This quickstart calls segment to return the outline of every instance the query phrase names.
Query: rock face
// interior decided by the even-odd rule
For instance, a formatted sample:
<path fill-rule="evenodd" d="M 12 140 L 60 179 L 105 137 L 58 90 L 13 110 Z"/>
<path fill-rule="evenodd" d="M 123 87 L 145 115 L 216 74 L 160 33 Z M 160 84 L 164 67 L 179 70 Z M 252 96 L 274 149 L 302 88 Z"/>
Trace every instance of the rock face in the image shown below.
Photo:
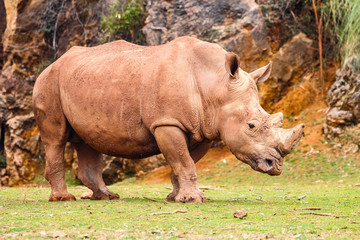
<path fill-rule="evenodd" d="M 360 123 L 360 69 L 355 68 L 357 67 L 360 60 L 360 55 L 355 57 L 352 57 L 345 60 L 343 67 L 336 72 L 336 80 L 329 90 L 327 99 L 329 107 L 329 109 L 323 129 L 325 136 L 329 138 L 339 137 L 344 131 L 345 127 Z"/>
<path fill-rule="evenodd" d="M 67 49 L 74 45 L 93 45 L 98 43 L 96 36 L 98 32 L 101 11 L 104 7 L 96 1 L 88 1 L 84 0 L 72 1 L 40 0 L 3 0 L 0 5 L 0 26 L 2 41 L 0 49 L 1 70 L 0 77 L 0 103 L 1 145 L 0 153 L 6 157 L 6 170 L 1 169 L 1 184 L 8 185 L 16 185 L 30 180 L 35 176 L 36 170 L 44 165 L 39 139 L 39 134 L 33 118 L 31 98 L 33 85 L 38 74 L 57 57 L 64 53 Z M 6 22 L 6 28 L 3 27 Z"/>
<path fill-rule="evenodd" d="M 143 31 L 149 45 L 157 45 L 162 44 L 181 36 L 193 36 L 206 41 L 218 43 L 226 50 L 236 52 L 240 57 L 242 66 L 246 71 L 253 70 L 258 67 L 255 61 L 260 61 L 261 57 L 270 49 L 266 40 L 267 36 L 263 19 L 258 6 L 253 0 L 231 0 L 227 1 L 207 0 L 193 1 L 195 0 L 171 0 L 169 1 L 147 1 L 146 7 L 148 14 Z"/>
<path fill-rule="evenodd" d="M 287 115 L 297 115 L 307 106 L 311 103 L 312 99 L 316 92 L 309 84 L 309 76 L 307 76 L 307 70 L 311 67 L 311 63 L 314 61 L 313 46 L 313 41 L 307 37 L 304 33 L 299 33 L 287 42 L 270 58 L 273 63 L 273 69 L 270 80 L 260 85 L 259 95 L 261 100 L 260 103 L 266 109 L 277 111 L 282 110 Z"/>

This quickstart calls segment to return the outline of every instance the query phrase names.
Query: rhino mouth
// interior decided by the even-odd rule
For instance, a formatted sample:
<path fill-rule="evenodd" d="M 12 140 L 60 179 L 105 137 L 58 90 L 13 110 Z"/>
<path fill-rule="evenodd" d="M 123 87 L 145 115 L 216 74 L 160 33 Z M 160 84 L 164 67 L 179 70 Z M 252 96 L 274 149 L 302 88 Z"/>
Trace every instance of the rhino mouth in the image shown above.
<path fill-rule="evenodd" d="M 268 174 L 272 176 L 279 175 L 281 174 L 283 167 L 283 156 L 280 151 L 276 148 L 272 148 L 268 153 L 261 156 L 254 157 L 254 158 L 240 154 L 234 154 L 237 158 L 238 159 L 247 164 L 254 170 L 259 172 Z"/>
<path fill-rule="evenodd" d="M 271 175 L 272 176 L 281 174 L 283 167 L 283 157 L 277 149 L 274 149 L 277 151 L 273 153 L 271 153 L 267 156 L 262 158 L 258 158 L 251 164 L 250 165 L 254 170 Z"/>

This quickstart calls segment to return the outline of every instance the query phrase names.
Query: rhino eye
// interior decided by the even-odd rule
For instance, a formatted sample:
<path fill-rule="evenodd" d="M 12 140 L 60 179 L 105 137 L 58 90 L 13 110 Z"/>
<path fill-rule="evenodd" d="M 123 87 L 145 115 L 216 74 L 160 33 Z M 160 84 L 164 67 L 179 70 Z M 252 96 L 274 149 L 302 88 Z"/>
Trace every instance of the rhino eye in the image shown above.
<path fill-rule="evenodd" d="M 248 124 L 250 129 L 252 129 L 256 126 L 254 124 L 250 123 Z"/>

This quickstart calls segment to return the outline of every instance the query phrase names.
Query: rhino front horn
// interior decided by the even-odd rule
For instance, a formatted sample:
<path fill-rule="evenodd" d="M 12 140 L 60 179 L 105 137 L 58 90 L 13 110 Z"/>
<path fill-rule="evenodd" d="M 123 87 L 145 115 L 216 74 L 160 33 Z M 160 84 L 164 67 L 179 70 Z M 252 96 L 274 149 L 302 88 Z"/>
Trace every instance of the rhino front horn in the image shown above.
<path fill-rule="evenodd" d="M 280 134 L 281 143 L 280 150 L 283 156 L 287 155 L 288 154 L 297 146 L 301 139 L 301 138 L 304 134 L 304 124 L 300 124 L 290 129 L 280 129 L 282 130 Z"/>

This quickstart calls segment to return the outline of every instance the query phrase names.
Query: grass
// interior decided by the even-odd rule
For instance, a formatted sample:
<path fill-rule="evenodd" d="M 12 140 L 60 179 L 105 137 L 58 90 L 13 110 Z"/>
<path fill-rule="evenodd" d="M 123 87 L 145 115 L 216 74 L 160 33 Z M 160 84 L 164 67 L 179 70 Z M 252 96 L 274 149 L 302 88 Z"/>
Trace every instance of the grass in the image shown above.
<path fill-rule="evenodd" d="M 170 184 L 141 184 L 133 178 L 109 187 L 121 196 L 120 200 L 103 201 L 80 200 L 79 196 L 86 190 L 84 186 L 70 186 L 69 191 L 76 195 L 79 200 L 75 202 L 47 202 L 50 191 L 48 187 L 30 188 L 0 188 L 0 239 L 41 239 L 55 237 L 77 239 L 175 239 L 179 238 L 190 239 L 263 239 L 267 238 L 286 239 L 356 239 L 360 233 L 360 183 L 359 162 L 356 158 L 338 158 L 319 152 L 311 155 L 307 153 L 309 146 L 304 146 L 287 158 L 283 175 L 272 177 L 252 171 L 248 166 L 233 159 L 224 159 L 216 163 L 210 171 L 198 171 L 200 186 L 212 186 L 213 190 L 203 190 L 208 199 L 204 204 L 189 204 L 154 202 L 143 197 L 163 200 L 169 192 Z M 233 218 L 234 211 L 242 208 L 247 211 L 248 216 L 243 219 Z M 302 215 L 309 212 L 330 213 L 338 216 Z M 185 213 L 153 215 L 153 213 L 172 212 L 185 209 Z M 308 207 L 318 207 L 322 210 L 304 210 Z M 301 196 L 305 196 L 302 200 L 297 200 Z"/>
<path fill-rule="evenodd" d="M 329 36 L 332 41 L 335 41 L 338 49 L 335 53 L 339 53 L 342 57 L 342 61 L 349 57 L 360 54 L 360 24 L 359 20 L 360 16 L 360 1 L 356 0 L 328 0 L 324 6 L 325 18 L 325 30 Z M 360 69 L 360 61 L 356 65 L 357 69 Z"/>

